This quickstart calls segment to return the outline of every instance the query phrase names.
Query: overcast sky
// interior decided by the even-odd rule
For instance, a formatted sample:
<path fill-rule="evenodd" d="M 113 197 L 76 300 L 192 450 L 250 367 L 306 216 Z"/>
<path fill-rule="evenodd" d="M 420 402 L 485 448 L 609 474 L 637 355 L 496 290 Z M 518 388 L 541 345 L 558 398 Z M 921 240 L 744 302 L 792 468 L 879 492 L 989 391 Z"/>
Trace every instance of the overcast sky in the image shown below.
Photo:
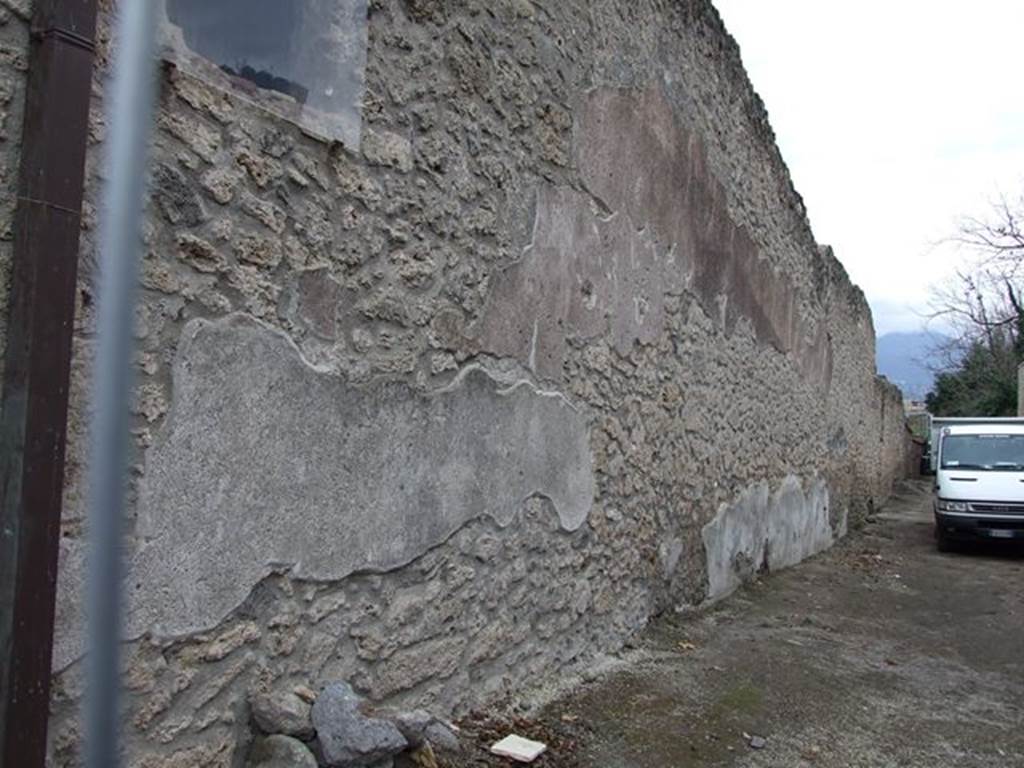
<path fill-rule="evenodd" d="M 737 38 L 750 79 L 764 102 L 797 191 L 803 196 L 817 241 L 829 244 L 872 303 L 877 333 L 920 328 L 927 305 L 929 285 L 947 275 L 966 256 L 943 242 L 964 215 L 983 215 L 998 194 L 1016 195 L 1024 179 L 1024 100 L 1021 96 L 1024 3 L 1013 0 L 859 0 L 714 0 L 730 32 Z"/>

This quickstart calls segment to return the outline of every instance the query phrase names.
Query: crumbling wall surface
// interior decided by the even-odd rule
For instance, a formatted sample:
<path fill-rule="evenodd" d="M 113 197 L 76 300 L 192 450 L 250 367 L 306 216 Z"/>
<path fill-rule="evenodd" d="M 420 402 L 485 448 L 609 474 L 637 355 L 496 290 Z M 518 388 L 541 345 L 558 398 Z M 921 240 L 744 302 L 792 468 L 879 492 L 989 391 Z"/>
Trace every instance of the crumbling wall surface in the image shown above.
<path fill-rule="evenodd" d="M 886 496 L 903 449 L 900 405 L 875 379 L 873 329 L 866 303 L 829 250 L 818 248 L 734 45 L 706 0 L 673 3 L 377 0 L 370 3 L 360 146 L 331 145 L 262 110 L 251 96 L 216 89 L 170 67 L 163 71 L 145 232 L 132 495 L 127 552 L 127 750 L 132 766 L 233 765 L 243 761 L 253 732 L 249 699 L 255 693 L 344 679 L 373 700 L 458 712 L 523 686 L 533 676 L 564 676 L 611 652 L 661 610 L 720 597 L 761 568 L 785 567 L 829 545 Z M 80 697 L 85 378 L 94 341 L 94 231 L 85 217 L 51 736 L 53 765 L 75 765 L 81 740 L 76 707 Z M 95 204 L 100 184 L 104 69 L 97 72 L 89 194 Z M 101 22 L 101 63 L 109 60 L 109 16 Z"/>
<path fill-rule="evenodd" d="M 827 484 L 823 479 L 816 479 L 805 491 L 799 478 L 791 476 L 784 480 L 775 493 L 771 493 L 766 481 L 750 487 L 732 504 L 726 504 L 703 531 L 705 547 L 708 555 L 708 598 L 715 599 L 728 594 L 757 572 L 776 570 L 795 564 L 831 546 L 837 534 L 829 519 L 829 498 Z"/>

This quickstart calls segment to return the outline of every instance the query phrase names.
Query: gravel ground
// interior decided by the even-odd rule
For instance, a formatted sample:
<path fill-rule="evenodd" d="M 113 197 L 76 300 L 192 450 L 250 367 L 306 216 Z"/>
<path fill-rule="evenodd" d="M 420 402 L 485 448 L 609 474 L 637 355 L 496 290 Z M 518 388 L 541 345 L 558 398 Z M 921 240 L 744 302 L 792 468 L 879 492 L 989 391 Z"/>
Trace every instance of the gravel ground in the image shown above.
<path fill-rule="evenodd" d="M 609 671 L 527 716 L 496 712 L 473 715 L 461 724 L 470 747 L 454 760 L 445 755 L 440 764 L 458 768 L 513 765 L 486 754 L 486 746 L 511 730 L 549 742 L 550 750 L 533 764 L 545 768 L 628 768 L 692 766 L 855 767 L 1024 766 L 1024 551 L 1019 547 L 972 546 L 954 554 L 938 554 L 932 538 L 929 482 L 907 482 L 877 518 L 829 552 L 786 571 L 756 581 L 710 609 L 657 619 Z"/>

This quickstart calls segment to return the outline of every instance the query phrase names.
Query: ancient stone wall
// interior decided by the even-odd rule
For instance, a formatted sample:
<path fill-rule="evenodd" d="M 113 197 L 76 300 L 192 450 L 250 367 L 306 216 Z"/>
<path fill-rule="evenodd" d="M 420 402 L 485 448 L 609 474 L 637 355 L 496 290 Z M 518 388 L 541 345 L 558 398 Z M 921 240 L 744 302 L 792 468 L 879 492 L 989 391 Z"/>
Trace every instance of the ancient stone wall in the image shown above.
<path fill-rule="evenodd" d="M 884 498 L 896 482 L 917 473 L 917 469 L 912 460 L 915 454 L 911 432 L 907 426 L 902 391 L 883 377 L 878 377 L 880 407 L 879 456 L 877 480 L 878 484 L 874 490 L 875 499 Z"/>
<path fill-rule="evenodd" d="M 136 321 L 138 373 L 127 589 L 128 752 L 132 766 L 235 765 L 244 759 L 253 731 L 249 700 L 254 693 L 345 680 L 374 700 L 456 713 L 524 686 L 535 675 L 566 676 L 620 646 L 658 612 L 723 596 L 753 572 L 791 564 L 827 546 L 887 495 L 905 450 L 900 399 L 874 375 L 874 334 L 867 304 L 830 251 L 817 247 L 736 47 L 707 1 L 373 0 L 365 40 L 365 70 L 338 75 L 365 80 L 358 147 L 329 142 L 265 109 L 250 85 L 202 80 L 170 65 L 163 69 L 144 239 L 143 294 Z M 86 384 L 95 328 L 95 210 L 101 186 L 104 93 L 111 20 L 105 4 L 95 90 L 76 340 L 51 737 L 53 765 L 75 765 L 80 747 Z"/>

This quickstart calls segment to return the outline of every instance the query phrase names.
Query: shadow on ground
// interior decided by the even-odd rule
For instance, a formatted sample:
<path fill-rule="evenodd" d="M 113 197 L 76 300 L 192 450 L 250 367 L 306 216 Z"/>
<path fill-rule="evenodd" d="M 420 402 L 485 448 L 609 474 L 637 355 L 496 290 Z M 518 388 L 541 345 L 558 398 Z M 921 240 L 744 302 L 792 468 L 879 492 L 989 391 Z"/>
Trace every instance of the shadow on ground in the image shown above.
<path fill-rule="evenodd" d="M 468 735 L 479 743 L 460 758 L 457 767 L 512 764 L 487 755 L 483 746 L 508 728 L 549 742 L 552 749 L 533 764 L 543 767 L 654 768 L 688 766 L 855 766 L 916 768 L 1024 765 L 1024 550 L 1013 546 L 971 546 L 953 554 L 938 554 L 932 535 L 929 483 L 905 483 L 877 519 L 830 551 L 801 565 L 750 584 L 716 606 L 693 615 L 664 617 L 654 622 L 611 673 L 548 705 L 534 718 L 479 717 L 466 721 Z"/>

